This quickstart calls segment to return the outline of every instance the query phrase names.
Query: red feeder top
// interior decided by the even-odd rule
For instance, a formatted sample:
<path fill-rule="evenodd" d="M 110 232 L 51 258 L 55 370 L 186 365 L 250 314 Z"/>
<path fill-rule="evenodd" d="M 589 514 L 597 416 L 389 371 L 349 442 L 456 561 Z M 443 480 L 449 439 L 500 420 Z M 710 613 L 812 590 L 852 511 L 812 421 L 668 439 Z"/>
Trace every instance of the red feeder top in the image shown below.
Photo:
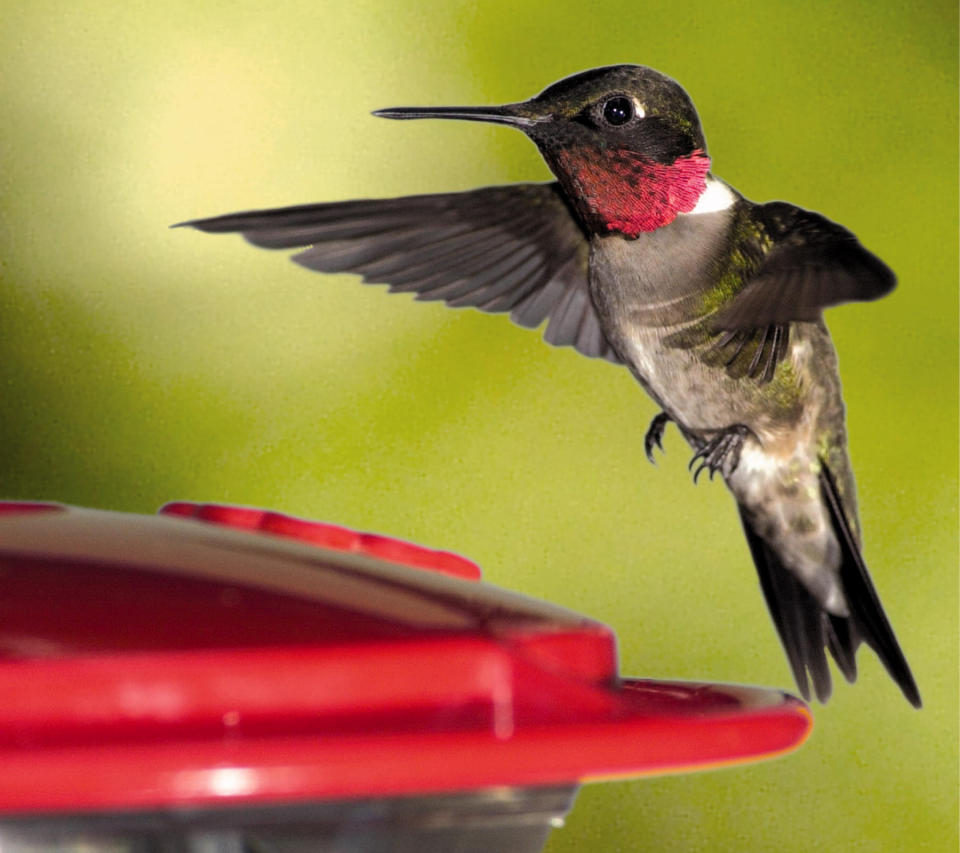
<path fill-rule="evenodd" d="M 466 790 L 498 785 L 537 785 L 698 769 L 771 756 L 799 746 L 812 725 L 804 704 L 775 690 L 620 679 L 617 672 L 615 637 L 608 628 L 574 613 L 476 582 L 480 569 L 460 556 L 251 508 L 172 503 L 154 517 L 31 503 L 0 504 L 0 814 L 316 800 Z"/>

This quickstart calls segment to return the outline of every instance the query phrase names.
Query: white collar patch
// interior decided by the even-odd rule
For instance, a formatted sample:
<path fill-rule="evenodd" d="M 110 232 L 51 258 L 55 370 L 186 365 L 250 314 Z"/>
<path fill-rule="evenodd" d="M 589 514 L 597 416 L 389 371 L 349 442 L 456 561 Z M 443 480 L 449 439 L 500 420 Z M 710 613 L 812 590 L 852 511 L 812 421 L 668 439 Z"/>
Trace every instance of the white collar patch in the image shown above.
<path fill-rule="evenodd" d="M 688 215 L 692 215 L 717 212 L 727 209 L 733 205 L 736 200 L 737 196 L 724 181 L 708 175 L 706 182 L 706 188 L 699 198 L 695 206 Z"/>

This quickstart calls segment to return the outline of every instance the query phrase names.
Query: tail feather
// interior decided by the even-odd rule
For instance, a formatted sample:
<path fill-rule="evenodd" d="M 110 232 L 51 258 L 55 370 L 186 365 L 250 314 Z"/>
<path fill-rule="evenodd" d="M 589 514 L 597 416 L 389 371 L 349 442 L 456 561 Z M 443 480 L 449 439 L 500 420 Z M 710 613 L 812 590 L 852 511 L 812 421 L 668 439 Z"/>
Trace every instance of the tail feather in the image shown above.
<path fill-rule="evenodd" d="M 776 554 L 755 531 L 741 508 L 741 520 L 759 577 L 762 590 L 775 626 L 783 645 L 798 688 L 804 699 L 809 700 L 811 696 L 810 680 L 819 701 L 825 702 L 832 693 L 832 684 L 824 650 L 829 641 L 823 629 L 823 612 L 813 597 L 793 574 L 783 566 Z"/>
<path fill-rule="evenodd" d="M 919 692 L 908 665 L 885 615 L 843 511 L 835 480 L 824 464 L 821 470 L 821 489 L 841 551 L 840 579 L 850 612 L 849 618 L 826 612 L 798 578 L 786 567 L 773 549 L 756 532 L 741 506 L 741 520 L 758 574 L 763 593 L 801 695 L 809 701 L 811 693 L 810 686 L 820 702 L 826 702 L 832 691 L 832 681 L 826 655 L 827 650 L 848 682 L 854 682 L 857 676 L 855 654 L 862 641 L 872 647 L 889 673 L 912 705 L 919 708 L 921 704 Z"/>
<path fill-rule="evenodd" d="M 834 477 L 826 465 L 821 465 L 821 489 L 830 512 L 831 518 L 841 546 L 841 578 L 851 615 L 852 627 L 875 652 L 890 675 L 913 706 L 920 709 L 922 703 L 918 688 L 908 664 L 887 618 L 846 518 Z"/>
<path fill-rule="evenodd" d="M 830 614 L 828 617 L 830 630 L 827 637 L 829 650 L 848 683 L 855 683 L 857 676 L 857 667 L 855 653 L 861 641 L 851 624 L 850 620 Z"/>

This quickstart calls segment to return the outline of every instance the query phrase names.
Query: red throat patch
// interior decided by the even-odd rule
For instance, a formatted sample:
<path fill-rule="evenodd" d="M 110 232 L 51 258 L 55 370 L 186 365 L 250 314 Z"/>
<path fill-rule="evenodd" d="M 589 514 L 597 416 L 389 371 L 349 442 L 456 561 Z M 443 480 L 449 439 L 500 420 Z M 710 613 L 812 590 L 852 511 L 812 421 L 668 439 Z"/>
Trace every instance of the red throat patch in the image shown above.
<path fill-rule="evenodd" d="M 632 152 L 609 149 L 599 155 L 595 150 L 567 149 L 558 153 L 559 165 L 572 183 L 577 199 L 588 215 L 601 223 L 607 230 L 635 237 L 641 233 L 653 231 L 672 222 L 678 214 L 692 211 L 706 187 L 706 176 L 710 166 L 710 158 L 699 149 L 669 165 L 645 159 Z"/>

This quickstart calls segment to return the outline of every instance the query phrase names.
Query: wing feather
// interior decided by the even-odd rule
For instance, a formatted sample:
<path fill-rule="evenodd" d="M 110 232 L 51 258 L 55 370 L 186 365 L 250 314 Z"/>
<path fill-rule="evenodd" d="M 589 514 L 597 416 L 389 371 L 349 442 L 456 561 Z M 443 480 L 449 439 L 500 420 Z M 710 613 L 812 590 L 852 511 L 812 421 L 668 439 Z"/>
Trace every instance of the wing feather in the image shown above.
<path fill-rule="evenodd" d="M 750 216 L 766 248 L 744 272 L 740 289 L 699 326 L 700 336 L 689 334 L 676 337 L 675 345 L 697 345 L 707 339 L 710 361 L 724 360 L 728 373 L 738 379 L 748 375 L 760 383 L 772 380 L 776 365 L 787 356 L 790 323 L 819 321 L 824 309 L 847 302 L 876 300 L 892 291 L 897 281 L 892 271 L 876 256 L 867 250 L 850 231 L 818 214 L 780 201 L 751 207 Z M 743 255 L 753 256 L 757 248 L 752 243 L 741 246 Z M 744 240 L 756 240 L 750 228 Z"/>
<path fill-rule="evenodd" d="M 251 244 L 268 249 L 301 249 L 292 258 L 306 268 L 319 272 L 360 274 L 367 283 L 388 284 L 391 292 L 413 292 L 418 300 L 441 300 L 453 307 L 471 307 L 490 312 L 508 312 L 516 323 L 533 329 L 548 319 L 545 341 L 559 346 L 569 345 L 588 356 L 620 362 L 607 340 L 592 302 L 587 283 L 588 242 L 555 183 L 490 187 L 468 192 L 294 206 L 270 210 L 257 210 L 180 223 L 210 233 L 240 232 Z"/>

